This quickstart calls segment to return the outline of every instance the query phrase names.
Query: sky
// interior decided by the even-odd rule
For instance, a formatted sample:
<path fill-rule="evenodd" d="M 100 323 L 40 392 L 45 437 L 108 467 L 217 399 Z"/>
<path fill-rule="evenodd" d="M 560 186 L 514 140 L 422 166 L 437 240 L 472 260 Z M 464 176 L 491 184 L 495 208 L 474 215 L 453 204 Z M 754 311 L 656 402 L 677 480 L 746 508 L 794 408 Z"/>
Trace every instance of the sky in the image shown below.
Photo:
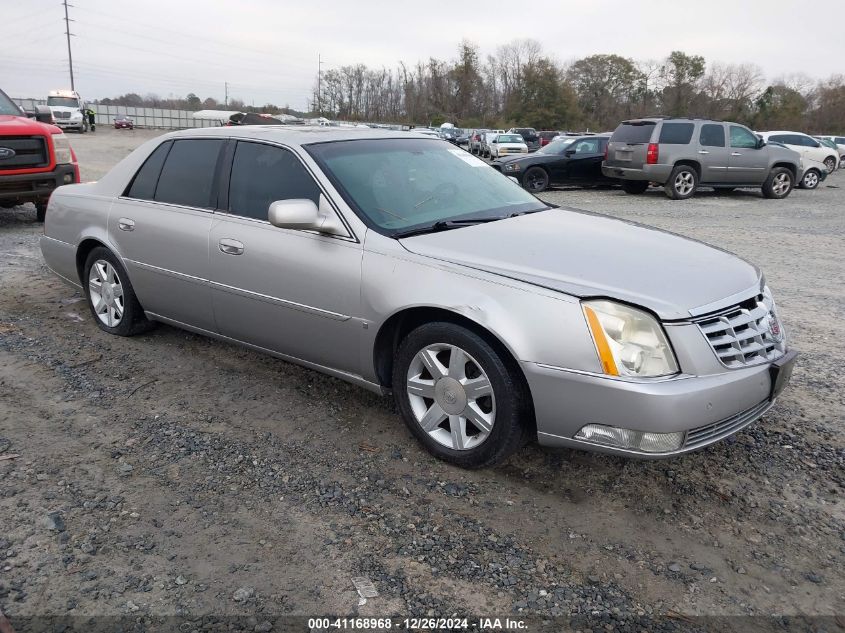
<path fill-rule="evenodd" d="M 320 55 L 324 70 L 358 62 L 369 66 L 395 68 L 401 60 L 410 64 L 430 58 L 453 59 L 463 38 L 477 44 L 482 60 L 503 44 L 526 37 L 538 40 L 547 54 L 562 63 L 596 53 L 613 53 L 640 60 L 661 59 L 674 49 L 704 56 L 707 62 L 756 63 L 769 79 L 800 72 L 821 79 L 845 71 L 839 52 L 845 20 L 845 4 L 839 0 L 821 3 L 824 19 L 809 20 L 792 0 L 581 0 L 534 0 L 530 3 L 496 0 L 426 0 L 416 3 L 381 0 L 299 0 L 202 0 L 70 0 L 71 39 L 76 89 L 88 100 L 132 93 L 182 97 L 190 93 L 223 101 L 227 82 L 229 96 L 257 106 L 268 102 L 305 110 L 313 90 Z M 60 0 L 0 0 L 0 31 L 3 43 L 0 58 L 0 87 L 12 97 L 46 98 L 48 90 L 70 87 L 63 7 Z"/>

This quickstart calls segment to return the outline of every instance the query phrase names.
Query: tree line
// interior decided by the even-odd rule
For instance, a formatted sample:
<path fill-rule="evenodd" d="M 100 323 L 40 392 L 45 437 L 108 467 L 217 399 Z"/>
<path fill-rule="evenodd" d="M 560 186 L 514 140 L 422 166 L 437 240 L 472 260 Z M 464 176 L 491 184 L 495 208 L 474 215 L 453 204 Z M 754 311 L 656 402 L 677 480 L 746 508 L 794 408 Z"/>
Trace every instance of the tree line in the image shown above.
<path fill-rule="evenodd" d="M 411 66 L 401 63 L 395 69 L 371 68 L 359 63 L 325 71 L 313 89 L 312 110 L 331 119 L 437 125 L 447 120 L 460 127 L 504 127 L 514 124 L 548 129 L 611 130 L 624 118 L 659 114 L 701 117 L 735 121 L 760 129 L 794 129 L 817 133 L 845 133 L 845 75 L 835 75 L 821 82 L 802 74 L 767 80 L 760 68 L 752 64 L 706 63 L 704 57 L 675 50 L 662 60 L 636 60 L 613 54 L 597 54 L 561 64 L 544 52 L 540 43 L 526 38 L 502 46 L 482 60 L 477 46 L 464 40 L 453 60 L 428 59 Z"/>

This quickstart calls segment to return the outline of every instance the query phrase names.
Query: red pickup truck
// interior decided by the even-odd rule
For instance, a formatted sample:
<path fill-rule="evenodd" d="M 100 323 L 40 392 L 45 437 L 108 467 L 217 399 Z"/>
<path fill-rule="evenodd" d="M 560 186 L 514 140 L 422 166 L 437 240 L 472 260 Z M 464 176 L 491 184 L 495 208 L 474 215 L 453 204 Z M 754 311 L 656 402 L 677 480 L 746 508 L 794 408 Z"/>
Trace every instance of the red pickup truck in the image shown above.
<path fill-rule="evenodd" d="M 28 202 L 35 204 L 38 221 L 44 222 L 49 197 L 54 189 L 65 184 L 78 183 L 80 179 L 76 156 L 63 132 L 57 127 L 27 116 L 4 92 L 0 89 L 0 207 L 9 208 Z"/>

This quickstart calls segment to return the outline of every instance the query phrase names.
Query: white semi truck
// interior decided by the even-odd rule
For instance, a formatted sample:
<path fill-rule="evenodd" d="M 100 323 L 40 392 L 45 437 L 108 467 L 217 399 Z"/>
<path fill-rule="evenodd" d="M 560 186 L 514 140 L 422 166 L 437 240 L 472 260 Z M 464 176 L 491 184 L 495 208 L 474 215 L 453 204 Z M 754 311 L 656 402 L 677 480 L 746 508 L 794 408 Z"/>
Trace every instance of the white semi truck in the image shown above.
<path fill-rule="evenodd" d="M 83 133 L 88 131 L 88 119 L 85 113 L 85 104 L 78 92 L 70 90 L 53 90 L 48 93 L 47 105 L 51 110 L 56 125 L 63 130 L 75 130 Z"/>

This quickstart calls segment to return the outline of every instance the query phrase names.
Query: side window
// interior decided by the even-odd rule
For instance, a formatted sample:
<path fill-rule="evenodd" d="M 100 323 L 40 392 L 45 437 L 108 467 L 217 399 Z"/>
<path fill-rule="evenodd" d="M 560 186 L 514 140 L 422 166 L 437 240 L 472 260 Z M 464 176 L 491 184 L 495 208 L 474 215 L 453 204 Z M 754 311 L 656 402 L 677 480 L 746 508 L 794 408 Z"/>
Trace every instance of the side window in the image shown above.
<path fill-rule="evenodd" d="M 155 192 L 155 201 L 201 208 L 213 208 L 215 201 L 211 201 L 211 196 L 218 156 L 224 144 L 222 139 L 188 139 L 174 141 L 163 167 Z"/>
<path fill-rule="evenodd" d="M 772 135 L 768 137 L 769 141 L 782 143 L 787 144 L 791 144 L 790 140 L 788 135 Z"/>
<path fill-rule="evenodd" d="M 718 147 L 725 147 L 725 135 L 724 126 L 721 124 L 703 124 L 701 128 L 699 141 L 701 146 Z"/>
<path fill-rule="evenodd" d="M 833 141 L 837 144 L 845 144 L 845 137 L 836 137 Z"/>
<path fill-rule="evenodd" d="M 576 154 L 598 153 L 598 141 L 595 139 L 589 139 L 580 141 L 575 145 L 574 149 Z"/>
<path fill-rule="evenodd" d="M 170 149 L 172 142 L 168 141 L 159 145 L 146 160 L 133 179 L 125 194 L 127 197 L 145 200 L 153 200 L 156 187 L 162 167 Z"/>
<path fill-rule="evenodd" d="M 676 123 L 664 122 L 661 128 L 659 140 L 658 142 L 662 144 L 689 144 L 695 127 L 693 123 Z"/>
<path fill-rule="evenodd" d="M 808 136 L 802 136 L 798 137 L 801 139 L 801 144 L 807 147 L 816 148 L 820 147 L 820 143 Z"/>
<path fill-rule="evenodd" d="M 295 199 L 309 199 L 319 204 L 320 189 L 299 159 L 290 151 L 279 147 L 257 143 L 240 141 L 237 145 L 231 172 L 229 191 L 229 213 L 255 219 L 266 220 L 270 204 L 276 200 Z"/>
<path fill-rule="evenodd" d="M 758 140 L 757 136 L 746 128 L 734 125 L 730 125 L 730 140 L 732 148 L 756 148 Z"/>

